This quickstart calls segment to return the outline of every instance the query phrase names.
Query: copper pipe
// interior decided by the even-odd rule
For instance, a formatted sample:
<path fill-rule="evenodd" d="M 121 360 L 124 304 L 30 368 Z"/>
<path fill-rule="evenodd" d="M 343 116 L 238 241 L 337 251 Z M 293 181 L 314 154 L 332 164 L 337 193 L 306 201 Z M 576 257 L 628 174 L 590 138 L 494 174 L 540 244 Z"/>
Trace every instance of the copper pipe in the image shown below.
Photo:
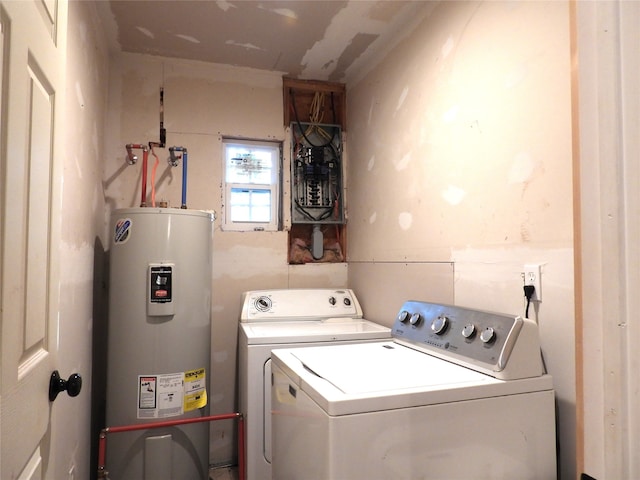
<path fill-rule="evenodd" d="M 147 178 L 148 150 L 150 148 L 143 144 L 138 144 L 130 143 L 125 146 L 127 153 L 127 162 L 132 165 L 136 163 L 138 158 L 133 152 L 133 149 L 141 149 L 143 152 L 142 179 L 141 198 L 141 207 L 146 207 Z"/>
<path fill-rule="evenodd" d="M 145 146 L 143 149 L 143 154 L 142 177 L 142 185 L 141 198 L 141 202 L 140 207 L 146 207 L 147 185 L 147 176 L 148 154 L 148 148 Z"/>

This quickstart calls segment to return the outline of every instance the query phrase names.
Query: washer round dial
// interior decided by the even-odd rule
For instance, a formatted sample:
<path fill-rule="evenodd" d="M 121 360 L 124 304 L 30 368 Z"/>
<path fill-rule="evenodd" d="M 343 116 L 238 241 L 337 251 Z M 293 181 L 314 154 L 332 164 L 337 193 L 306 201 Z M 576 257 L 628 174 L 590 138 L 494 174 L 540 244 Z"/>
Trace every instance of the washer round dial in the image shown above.
<path fill-rule="evenodd" d="M 493 341 L 495 339 L 496 333 L 495 335 L 495 330 L 491 327 L 487 327 L 481 332 L 480 337 L 481 341 L 485 343 L 489 343 Z"/>
<path fill-rule="evenodd" d="M 447 317 L 443 315 L 439 315 L 435 320 L 434 319 L 431 325 L 431 330 L 438 335 L 440 335 L 444 333 L 448 325 L 449 321 Z"/>
<path fill-rule="evenodd" d="M 397 317 L 397 320 L 402 323 L 406 323 L 409 320 L 410 316 L 409 312 L 405 310 L 404 310 L 400 312 Z"/>
<path fill-rule="evenodd" d="M 466 324 L 462 331 L 462 336 L 468 339 L 473 337 L 476 333 L 476 328 L 474 324 Z"/>
<path fill-rule="evenodd" d="M 422 319 L 419 313 L 414 313 L 411 317 L 409 321 L 411 325 L 415 325 L 415 326 L 419 325 Z"/>

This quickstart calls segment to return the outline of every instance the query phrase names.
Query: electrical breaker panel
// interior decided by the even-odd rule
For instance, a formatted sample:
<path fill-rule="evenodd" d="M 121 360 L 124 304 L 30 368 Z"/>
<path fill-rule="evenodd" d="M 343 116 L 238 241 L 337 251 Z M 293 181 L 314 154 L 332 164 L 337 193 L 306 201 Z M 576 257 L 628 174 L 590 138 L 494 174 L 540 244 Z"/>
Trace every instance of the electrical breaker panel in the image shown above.
<path fill-rule="evenodd" d="M 149 264 L 148 275 L 148 287 L 147 314 L 150 316 L 166 316 L 175 314 L 175 296 L 174 292 L 175 278 L 175 264 Z"/>
<path fill-rule="evenodd" d="M 327 224 L 344 224 L 344 216 L 342 148 L 342 134 L 340 125 L 328 125 L 294 122 L 291 124 L 292 140 L 291 172 L 292 186 L 292 223 Z"/>

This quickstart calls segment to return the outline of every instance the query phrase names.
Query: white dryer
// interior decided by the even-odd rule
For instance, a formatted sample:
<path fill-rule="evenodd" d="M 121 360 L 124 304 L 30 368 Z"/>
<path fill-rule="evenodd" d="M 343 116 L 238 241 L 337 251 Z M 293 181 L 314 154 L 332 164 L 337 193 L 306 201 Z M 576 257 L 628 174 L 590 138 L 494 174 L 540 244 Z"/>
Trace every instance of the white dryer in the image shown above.
<path fill-rule="evenodd" d="M 271 480 L 271 350 L 275 348 L 296 348 L 314 345 L 331 345 L 371 341 L 390 338 L 390 329 L 364 319 L 361 307 L 353 291 L 348 289 L 287 289 L 250 291 L 243 294 L 238 336 L 239 407 L 245 418 L 246 438 L 246 480 Z"/>
<path fill-rule="evenodd" d="M 404 304 L 392 328 L 393 340 L 362 344 L 277 350 L 272 353 L 274 382 L 272 390 L 273 478 L 278 480 L 467 479 L 524 479 L 547 480 L 556 478 L 555 400 L 551 376 L 543 373 L 537 326 L 531 320 L 451 306 L 412 301 Z"/>

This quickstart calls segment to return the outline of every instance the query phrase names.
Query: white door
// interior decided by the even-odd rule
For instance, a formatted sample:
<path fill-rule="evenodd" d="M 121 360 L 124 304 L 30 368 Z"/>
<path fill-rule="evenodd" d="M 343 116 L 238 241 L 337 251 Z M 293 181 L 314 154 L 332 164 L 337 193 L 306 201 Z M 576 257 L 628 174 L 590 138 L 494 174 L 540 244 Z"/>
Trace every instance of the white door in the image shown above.
<path fill-rule="evenodd" d="M 67 6 L 65 0 L 0 1 L 0 248 L 0 451 L 0 479 L 39 479 L 47 477 L 47 471 L 53 471 L 49 450 L 54 451 L 51 444 L 50 415 L 55 406 L 48 398 L 49 378 L 56 365 L 59 281 L 57 261 L 60 232 L 60 202 L 61 188 L 60 151 L 65 63 Z"/>

